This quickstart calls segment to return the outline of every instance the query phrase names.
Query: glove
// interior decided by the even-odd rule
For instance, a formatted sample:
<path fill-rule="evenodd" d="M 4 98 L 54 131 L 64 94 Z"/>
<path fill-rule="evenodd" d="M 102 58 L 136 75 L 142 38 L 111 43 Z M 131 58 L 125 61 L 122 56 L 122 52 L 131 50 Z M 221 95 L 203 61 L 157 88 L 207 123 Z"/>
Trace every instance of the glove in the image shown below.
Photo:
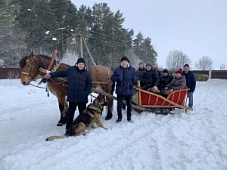
<path fill-rule="evenodd" d="M 153 86 L 153 88 L 151 89 L 158 90 L 157 86 Z"/>

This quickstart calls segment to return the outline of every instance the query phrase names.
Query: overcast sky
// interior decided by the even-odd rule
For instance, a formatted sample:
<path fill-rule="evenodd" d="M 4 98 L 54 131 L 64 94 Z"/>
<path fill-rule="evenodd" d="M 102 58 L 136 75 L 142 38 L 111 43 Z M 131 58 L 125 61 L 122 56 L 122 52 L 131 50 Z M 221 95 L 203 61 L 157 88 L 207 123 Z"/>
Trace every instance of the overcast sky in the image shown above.
<path fill-rule="evenodd" d="M 158 54 L 158 62 L 159 66 L 166 67 L 166 57 L 170 51 L 175 49 L 183 51 L 192 61 L 191 67 L 193 68 L 196 61 L 203 56 L 210 56 L 214 62 L 213 68 L 219 69 L 221 64 L 225 64 L 227 68 L 227 0 L 149 0 L 141 0 L 137 1 L 119 0 L 71 0 L 78 8 L 83 4 L 92 7 L 95 3 L 106 2 L 112 11 L 115 12 L 119 9 L 123 14 L 124 19 L 125 17 L 124 27 L 134 30 L 136 35 L 140 30 L 145 37 L 150 37 L 155 48 Z"/>

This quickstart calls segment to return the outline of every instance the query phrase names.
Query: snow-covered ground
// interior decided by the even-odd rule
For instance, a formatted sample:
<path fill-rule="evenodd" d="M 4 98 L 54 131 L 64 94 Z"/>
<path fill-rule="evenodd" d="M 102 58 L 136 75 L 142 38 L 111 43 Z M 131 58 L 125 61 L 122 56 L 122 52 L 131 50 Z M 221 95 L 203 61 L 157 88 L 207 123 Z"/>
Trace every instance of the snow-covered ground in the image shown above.
<path fill-rule="evenodd" d="M 227 90 L 227 80 L 213 80 L 205 82 L 197 82 L 197 87 L 194 96 L 194 111 L 190 111 L 186 114 L 179 111 L 175 114 L 166 116 L 153 114 L 146 112 L 141 115 L 133 112 L 133 117 L 134 123 L 127 123 L 125 114 L 122 124 L 115 124 L 116 116 L 116 102 L 114 106 L 114 117 L 109 121 L 105 121 L 103 114 L 102 121 L 108 130 L 98 128 L 90 130 L 86 136 L 74 137 L 47 142 L 45 140 L 48 136 L 64 134 L 65 126 L 61 127 L 56 126 L 59 116 L 59 112 L 56 97 L 51 94 L 48 98 L 45 90 L 29 86 L 22 86 L 19 80 L 0 80 L 0 170 L 24 170 L 28 169 L 35 170 L 61 170 L 65 169 L 90 170 L 94 169 L 101 170 L 138 170 L 142 169 L 151 170 L 171 170 L 175 169 L 180 170 L 227 170 L 227 104 L 226 100 Z"/>

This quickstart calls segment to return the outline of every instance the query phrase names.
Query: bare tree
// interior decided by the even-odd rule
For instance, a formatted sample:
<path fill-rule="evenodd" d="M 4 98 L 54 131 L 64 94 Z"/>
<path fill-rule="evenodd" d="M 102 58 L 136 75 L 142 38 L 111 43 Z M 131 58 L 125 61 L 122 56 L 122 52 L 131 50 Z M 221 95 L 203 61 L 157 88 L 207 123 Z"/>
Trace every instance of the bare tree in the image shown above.
<path fill-rule="evenodd" d="M 220 70 L 225 70 L 226 69 L 226 65 L 224 64 L 223 63 L 220 67 Z"/>
<path fill-rule="evenodd" d="M 191 61 L 188 56 L 181 51 L 177 50 L 172 50 L 174 51 L 170 51 L 167 57 L 166 62 L 167 68 L 171 70 L 176 70 L 183 67 L 183 65 L 187 63 L 190 64 L 191 62 Z"/>
<path fill-rule="evenodd" d="M 200 70 L 207 70 L 212 68 L 213 63 L 212 59 L 208 56 L 203 56 L 203 57 L 199 59 L 199 61 L 195 63 L 195 68 L 199 69 Z"/>

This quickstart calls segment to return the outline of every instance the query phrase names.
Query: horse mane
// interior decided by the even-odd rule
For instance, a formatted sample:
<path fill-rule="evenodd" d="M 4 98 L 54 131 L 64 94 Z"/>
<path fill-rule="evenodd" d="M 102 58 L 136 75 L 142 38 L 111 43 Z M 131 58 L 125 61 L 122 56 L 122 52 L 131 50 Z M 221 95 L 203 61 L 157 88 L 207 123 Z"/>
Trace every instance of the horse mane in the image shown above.
<path fill-rule="evenodd" d="M 28 56 L 26 56 L 22 58 L 19 62 L 20 69 L 21 68 L 23 68 L 25 66 L 26 62 L 26 61 L 28 58 Z"/>
<path fill-rule="evenodd" d="M 21 68 L 23 68 L 25 66 L 26 62 L 26 61 L 29 57 L 30 56 L 26 56 L 22 58 L 19 62 L 20 69 Z M 36 56 L 39 57 L 37 56 L 43 57 L 49 60 L 51 60 L 51 57 L 47 55 L 41 54 L 37 54 L 39 55 L 34 55 L 32 56 Z"/>
<path fill-rule="evenodd" d="M 41 54 L 36 55 L 42 57 L 43 57 L 50 60 L 52 59 L 50 56 Z"/>

